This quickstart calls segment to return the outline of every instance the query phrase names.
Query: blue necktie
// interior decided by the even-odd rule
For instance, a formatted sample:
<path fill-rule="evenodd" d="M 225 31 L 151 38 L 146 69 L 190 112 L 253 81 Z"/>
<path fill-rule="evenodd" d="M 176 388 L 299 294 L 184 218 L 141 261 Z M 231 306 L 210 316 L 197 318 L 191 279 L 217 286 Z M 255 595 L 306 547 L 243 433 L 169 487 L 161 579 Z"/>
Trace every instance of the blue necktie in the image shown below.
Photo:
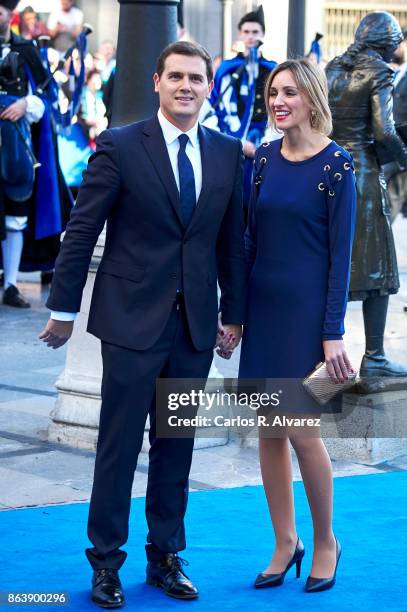
<path fill-rule="evenodd" d="M 192 165 L 186 153 L 186 148 L 189 138 L 186 134 L 182 134 L 178 137 L 180 144 L 178 155 L 178 168 L 179 174 L 180 196 L 181 214 L 184 226 L 187 227 L 190 221 L 196 206 L 196 197 L 194 173 Z"/>

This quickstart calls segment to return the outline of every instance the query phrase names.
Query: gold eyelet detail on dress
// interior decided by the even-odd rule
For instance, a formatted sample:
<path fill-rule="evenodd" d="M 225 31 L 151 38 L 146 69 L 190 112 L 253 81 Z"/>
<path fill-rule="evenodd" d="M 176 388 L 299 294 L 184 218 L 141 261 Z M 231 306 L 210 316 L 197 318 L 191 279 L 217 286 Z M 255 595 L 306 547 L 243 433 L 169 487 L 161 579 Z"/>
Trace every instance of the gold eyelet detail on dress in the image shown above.
<path fill-rule="evenodd" d="M 335 151 L 334 154 L 335 157 L 339 157 L 341 154 L 342 153 L 338 150 L 339 151 Z"/>
<path fill-rule="evenodd" d="M 330 190 L 328 192 L 331 197 L 335 196 L 335 192 Z"/>
<path fill-rule="evenodd" d="M 338 177 L 338 181 L 341 181 L 342 179 L 342 174 L 340 172 L 336 172 L 334 175 L 334 177 Z"/>
<path fill-rule="evenodd" d="M 343 166 L 345 170 L 349 170 L 351 166 L 350 165 L 348 162 L 345 162 L 343 165 Z"/>
<path fill-rule="evenodd" d="M 324 171 L 329 171 L 331 168 L 329 164 L 326 164 L 324 167 Z"/>
<path fill-rule="evenodd" d="M 259 161 L 261 162 L 259 163 L 265 163 L 267 162 L 267 158 L 263 157 L 261 157 Z"/>
<path fill-rule="evenodd" d="M 323 184 L 322 182 L 318 184 L 318 188 L 320 191 L 324 191 L 325 189 L 325 187 L 324 182 Z"/>

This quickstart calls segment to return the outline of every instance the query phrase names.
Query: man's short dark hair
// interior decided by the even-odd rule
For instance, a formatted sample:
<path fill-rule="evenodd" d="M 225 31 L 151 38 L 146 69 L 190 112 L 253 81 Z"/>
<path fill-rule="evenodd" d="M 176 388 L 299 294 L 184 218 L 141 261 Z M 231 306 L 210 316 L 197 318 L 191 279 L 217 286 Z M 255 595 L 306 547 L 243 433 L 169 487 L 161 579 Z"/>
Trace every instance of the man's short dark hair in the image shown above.
<path fill-rule="evenodd" d="M 168 57 L 173 54 L 183 55 L 193 57 L 199 57 L 204 60 L 206 67 L 206 72 L 209 83 L 213 78 L 213 71 L 212 60 L 207 50 L 199 44 L 186 41 L 179 41 L 170 44 L 163 49 L 157 60 L 156 69 L 156 73 L 161 77 L 165 68 L 165 62 Z"/>
<path fill-rule="evenodd" d="M 241 18 L 238 24 L 238 30 L 240 31 L 245 23 L 249 22 L 253 22 L 258 23 L 261 27 L 264 34 L 265 32 L 265 23 L 264 12 L 262 6 L 259 6 L 256 10 L 248 13 Z"/>

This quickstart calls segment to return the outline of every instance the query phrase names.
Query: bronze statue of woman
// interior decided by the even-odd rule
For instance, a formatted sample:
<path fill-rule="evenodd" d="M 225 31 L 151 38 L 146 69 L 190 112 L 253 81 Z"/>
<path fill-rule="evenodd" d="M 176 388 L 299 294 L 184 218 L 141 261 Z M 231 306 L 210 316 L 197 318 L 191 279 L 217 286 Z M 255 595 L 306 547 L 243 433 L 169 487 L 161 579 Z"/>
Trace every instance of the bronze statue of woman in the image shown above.
<path fill-rule="evenodd" d="M 399 22 L 388 12 L 374 12 L 366 15 L 361 21 L 355 33 L 355 40 L 344 54 L 332 60 L 326 67 L 329 89 L 329 101 L 333 118 L 333 139 L 351 153 L 354 159 L 357 183 L 357 210 L 356 231 L 353 249 L 349 300 L 362 301 L 366 343 L 366 347 L 360 370 L 361 376 L 407 376 L 407 368 L 387 358 L 384 351 L 383 342 L 389 295 L 397 293 L 399 286 L 397 262 L 391 223 L 390 203 L 386 183 L 375 154 L 375 142 L 379 142 L 387 148 L 402 167 L 407 166 L 407 153 L 395 129 L 392 112 L 394 71 L 387 64 L 403 37 Z"/>

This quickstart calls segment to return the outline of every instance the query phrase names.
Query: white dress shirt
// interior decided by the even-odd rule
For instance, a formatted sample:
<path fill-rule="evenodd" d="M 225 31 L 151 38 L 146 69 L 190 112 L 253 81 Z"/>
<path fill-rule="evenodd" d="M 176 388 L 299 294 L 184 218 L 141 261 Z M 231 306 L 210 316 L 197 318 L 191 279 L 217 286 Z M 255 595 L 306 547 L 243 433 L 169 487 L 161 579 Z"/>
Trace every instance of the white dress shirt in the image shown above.
<path fill-rule="evenodd" d="M 178 190 L 179 190 L 178 153 L 180 145 L 178 138 L 181 134 L 186 133 L 189 138 L 186 148 L 186 153 L 193 167 L 195 182 L 196 200 L 198 201 L 202 186 L 202 167 L 200 146 L 198 134 L 198 121 L 189 131 L 184 132 L 178 128 L 165 118 L 160 108 L 157 116 L 163 134 Z M 64 321 L 72 321 L 76 319 L 76 314 L 72 313 L 57 311 L 51 311 L 50 319 Z"/>
<path fill-rule="evenodd" d="M 189 131 L 184 132 L 178 128 L 165 118 L 160 108 L 157 117 L 161 127 L 166 144 L 177 186 L 179 191 L 178 153 L 180 145 L 178 138 L 181 134 L 185 133 L 189 138 L 186 148 L 186 153 L 193 167 L 195 182 L 196 200 L 198 201 L 202 186 L 202 168 L 200 147 L 198 133 L 198 121 Z"/>

